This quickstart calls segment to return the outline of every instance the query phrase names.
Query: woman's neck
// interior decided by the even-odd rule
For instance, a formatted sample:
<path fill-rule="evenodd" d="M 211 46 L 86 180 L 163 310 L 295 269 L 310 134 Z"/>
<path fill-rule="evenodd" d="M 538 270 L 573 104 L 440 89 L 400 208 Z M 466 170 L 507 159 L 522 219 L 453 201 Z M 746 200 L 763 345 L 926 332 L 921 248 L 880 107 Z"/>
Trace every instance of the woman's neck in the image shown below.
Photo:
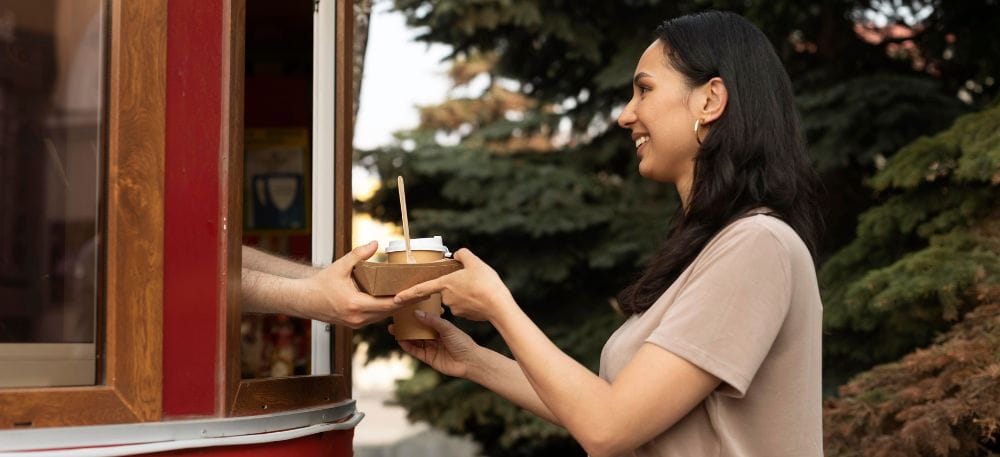
<path fill-rule="evenodd" d="M 681 201 L 682 209 L 686 212 L 690 199 L 689 201 L 692 179 L 691 175 L 685 174 L 675 181 L 675 187 Z"/>

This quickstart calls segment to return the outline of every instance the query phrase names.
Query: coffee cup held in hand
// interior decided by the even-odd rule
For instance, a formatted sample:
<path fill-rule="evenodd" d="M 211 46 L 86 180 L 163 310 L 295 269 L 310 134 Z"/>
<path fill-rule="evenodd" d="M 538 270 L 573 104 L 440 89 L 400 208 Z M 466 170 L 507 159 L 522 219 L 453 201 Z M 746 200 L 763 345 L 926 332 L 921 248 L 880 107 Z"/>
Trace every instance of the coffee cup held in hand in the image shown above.
<path fill-rule="evenodd" d="M 360 290 L 375 296 L 390 296 L 415 285 L 461 269 L 461 263 L 446 257 L 451 255 L 439 236 L 411 240 L 411 254 L 416 263 L 407 263 L 405 245 L 402 240 L 392 241 L 385 248 L 388 258 L 388 263 L 362 262 L 354 267 L 353 276 Z M 425 300 L 402 307 L 393 314 L 395 326 L 395 336 L 397 340 L 436 339 L 438 334 L 419 322 L 413 312 L 418 309 L 435 316 L 442 314 L 440 294 L 435 294 Z"/>
<path fill-rule="evenodd" d="M 395 326 L 395 336 L 397 340 L 434 339 L 438 337 L 437 332 L 419 322 L 414 314 L 415 310 L 419 309 L 430 315 L 436 316 L 442 314 L 441 299 L 440 294 L 434 294 L 425 300 L 402 307 L 393 314 L 393 318 Z M 428 263 L 442 260 L 449 251 L 443 244 L 440 235 L 430 238 L 411 239 L 410 243 L 412 257 L 418 263 Z M 407 263 L 404 241 L 390 241 L 385 250 L 388 256 L 388 262 L 393 264 Z"/>

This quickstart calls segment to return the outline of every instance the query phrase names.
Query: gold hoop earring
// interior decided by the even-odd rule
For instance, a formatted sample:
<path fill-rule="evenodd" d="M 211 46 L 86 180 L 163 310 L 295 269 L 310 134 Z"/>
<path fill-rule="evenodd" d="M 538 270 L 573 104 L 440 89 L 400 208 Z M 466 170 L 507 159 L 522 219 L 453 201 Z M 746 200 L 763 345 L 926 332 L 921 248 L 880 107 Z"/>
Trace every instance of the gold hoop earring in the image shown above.
<path fill-rule="evenodd" d="M 700 121 L 701 123 L 700 119 L 697 119 L 694 126 L 694 131 L 696 140 L 699 146 L 702 145 L 702 141 L 699 135 Z"/>

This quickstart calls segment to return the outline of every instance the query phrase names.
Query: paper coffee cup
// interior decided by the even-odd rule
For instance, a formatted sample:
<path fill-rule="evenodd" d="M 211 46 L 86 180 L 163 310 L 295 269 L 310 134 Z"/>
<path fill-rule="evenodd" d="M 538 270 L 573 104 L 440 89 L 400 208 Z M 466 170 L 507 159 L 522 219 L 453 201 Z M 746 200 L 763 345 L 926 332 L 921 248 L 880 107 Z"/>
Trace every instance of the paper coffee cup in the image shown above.
<path fill-rule="evenodd" d="M 438 334 L 434 330 L 420 323 L 414 315 L 414 311 L 418 309 L 434 316 L 442 315 L 441 299 L 440 294 L 433 294 L 428 299 L 402 307 L 393 314 L 395 340 L 438 339 Z M 411 253 L 416 263 L 427 263 L 441 260 L 451 253 L 444 245 L 440 236 L 429 238 L 410 239 Z M 404 240 L 395 240 L 389 242 L 385 250 L 388 257 L 388 263 L 407 263 Z"/>

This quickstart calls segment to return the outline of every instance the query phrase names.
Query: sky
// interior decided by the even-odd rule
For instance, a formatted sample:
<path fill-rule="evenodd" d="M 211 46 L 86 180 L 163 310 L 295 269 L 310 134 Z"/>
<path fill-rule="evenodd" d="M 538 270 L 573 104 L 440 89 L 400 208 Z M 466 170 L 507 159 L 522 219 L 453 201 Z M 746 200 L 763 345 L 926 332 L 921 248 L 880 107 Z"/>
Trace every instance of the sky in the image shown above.
<path fill-rule="evenodd" d="M 369 34 L 354 141 L 355 149 L 370 149 L 391 142 L 394 131 L 416 127 L 419 119 L 415 106 L 437 103 L 444 100 L 450 85 L 446 72 L 448 67 L 442 61 L 451 50 L 448 46 L 437 44 L 431 46 L 413 41 L 419 31 L 407 28 L 403 14 L 390 12 L 391 3 L 384 1 L 376 1 L 370 24 Z"/>
<path fill-rule="evenodd" d="M 391 143 L 395 132 L 416 127 L 419 121 L 417 106 L 438 103 L 444 100 L 451 86 L 446 73 L 448 67 L 443 61 L 450 51 L 450 47 L 438 44 L 430 45 L 414 41 L 420 31 L 406 27 L 404 15 L 391 11 L 391 1 L 375 0 L 370 25 L 361 89 L 358 114 L 355 126 L 353 144 L 356 149 L 370 149 Z M 352 167 L 352 186 L 355 197 L 363 199 L 373 192 L 378 183 L 377 178 L 361 167 Z M 384 239 L 389 234 L 372 232 L 383 232 L 381 228 L 373 226 L 366 220 L 356 223 L 355 233 L 367 239 Z"/>

